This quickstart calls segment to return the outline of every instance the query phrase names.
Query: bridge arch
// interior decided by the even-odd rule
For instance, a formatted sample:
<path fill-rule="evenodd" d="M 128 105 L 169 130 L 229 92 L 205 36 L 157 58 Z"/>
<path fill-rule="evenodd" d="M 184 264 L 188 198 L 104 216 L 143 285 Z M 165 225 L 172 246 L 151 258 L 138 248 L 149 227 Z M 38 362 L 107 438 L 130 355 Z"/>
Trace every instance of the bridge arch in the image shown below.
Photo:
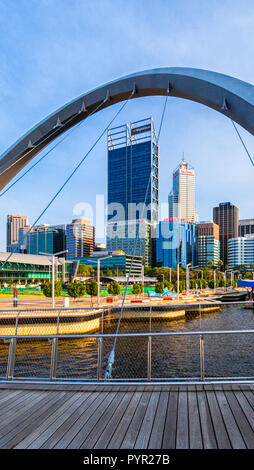
<path fill-rule="evenodd" d="M 51 142 L 76 124 L 83 120 L 99 107 L 100 110 L 129 98 L 132 92 L 132 98 L 159 95 L 167 95 L 187 99 L 203 104 L 225 115 L 233 120 L 254 135 L 254 86 L 238 79 L 212 71 L 190 68 L 173 67 L 171 68 L 160 68 L 134 73 L 108 83 L 82 95 L 60 108 L 36 125 L 4 152 L 0 159 L 0 190 L 28 163 L 45 147 Z"/>

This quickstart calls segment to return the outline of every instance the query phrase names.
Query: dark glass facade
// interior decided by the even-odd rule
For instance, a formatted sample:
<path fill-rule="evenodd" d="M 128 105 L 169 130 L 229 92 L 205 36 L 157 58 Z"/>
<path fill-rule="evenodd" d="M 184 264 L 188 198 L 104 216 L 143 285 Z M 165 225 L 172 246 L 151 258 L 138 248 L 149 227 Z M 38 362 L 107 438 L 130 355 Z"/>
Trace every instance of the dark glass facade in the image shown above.
<path fill-rule="evenodd" d="M 117 219 L 115 219 L 116 213 L 108 214 L 108 222 L 113 216 L 115 220 L 131 220 L 144 218 L 150 221 L 158 221 L 158 163 L 159 152 L 152 119 L 149 119 L 141 121 L 144 125 L 137 123 L 132 123 L 130 128 L 126 125 L 109 130 L 108 139 L 108 204 L 116 203 L 122 206 L 124 212 L 117 214 Z M 137 204 L 146 202 L 146 206 L 150 206 L 150 210 L 143 214 L 138 211 L 128 212 L 128 203 Z"/>
<path fill-rule="evenodd" d="M 156 242 L 156 262 L 158 267 L 167 267 L 176 268 L 178 263 L 181 262 L 183 267 L 190 263 L 194 265 L 196 264 L 197 252 L 197 235 L 196 224 L 194 223 L 178 220 L 166 220 L 161 222 L 157 225 Z"/>
<path fill-rule="evenodd" d="M 37 255 L 41 253 L 48 253 L 53 254 L 65 250 L 65 227 L 61 225 L 59 226 L 48 226 L 44 227 L 42 226 L 36 227 L 28 234 L 27 247 L 27 253 Z"/>
<path fill-rule="evenodd" d="M 220 203 L 218 207 L 213 208 L 213 220 L 219 227 L 220 249 L 220 257 L 223 262 L 224 268 L 228 263 L 228 241 L 230 238 L 234 238 L 238 236 L 239 213 L 239 209 L 235 206 L 229 202 L 224 203 Z"/>

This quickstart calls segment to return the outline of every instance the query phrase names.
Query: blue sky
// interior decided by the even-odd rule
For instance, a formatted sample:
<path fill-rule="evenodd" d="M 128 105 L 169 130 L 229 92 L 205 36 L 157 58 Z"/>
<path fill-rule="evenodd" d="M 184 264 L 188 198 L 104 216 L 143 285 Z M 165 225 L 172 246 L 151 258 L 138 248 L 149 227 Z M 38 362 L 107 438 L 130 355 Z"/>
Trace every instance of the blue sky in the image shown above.
<path fill-rule="evenodd" d="M 0 0 L 0 154 L 24 133 L 54 110 L 79 95 L 99 85 L 129 73 L 156 67 L 169 66 L 197 67 L 216 71 L 237 77 L 254 84 L 254 43 L 253 39 L 254 7 L 252 0 L 233 1 L 201 0 L 127 0 Z M 230 201 L 239 207 L 241 218 L 254 218 L 253 201 L 253 180 L 254 170 L 244 152 L 229 120 L 218 113 L 198 104 L 170 97 L 168 104 L 160 141 L 160 201 L 166 201 L 171 186 L 172 172 L 180 160 L 183 152 L 196 171 L 196 188 L 197 210 L 200 220 L 212 218 L 212 208 L 220 202 Z M 6 214 L 11 213 L 27 214 L 31 224 L 47 203 L 116 112 L 118 104 L 90 118 L 29 174 L 1 199 L 0 220 L 0 250 L 5 250 Z M 96 194 L 106 194 L 106 136 L 100 142 L 82 167 L 42 219 L 41 223 L 67 223 L 73 219 L 73 206 L 82 201 L 94 205 Z M 158 129 L 164 98 L 159 97 L 132 100 L 114 124 L 116 125 L 153 115 Z M 240 130 L 252 155 L 254 151 L 253 138 L 246 131 Z"/>

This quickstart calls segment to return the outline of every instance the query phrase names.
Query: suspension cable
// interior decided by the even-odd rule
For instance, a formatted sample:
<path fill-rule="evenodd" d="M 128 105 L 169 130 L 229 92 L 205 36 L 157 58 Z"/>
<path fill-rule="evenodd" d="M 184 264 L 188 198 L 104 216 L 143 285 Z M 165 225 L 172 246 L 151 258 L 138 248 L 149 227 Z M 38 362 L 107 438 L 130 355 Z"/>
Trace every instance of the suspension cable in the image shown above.
<path fill-rule="evenodd" d="M 130 95 L 120 108 L 116 113 L 109 123 L 104 129 L 85 155 L 80 161 L 58 190 L 37 218 L 33 224 L 24 236 L 24 240 L 26 240 L 29 234 L 34 227 L 37 223 L 61 192 L 86 159 L 101 139 L 111 125 L 127 104 L 135 92 L 132 91 Z M 0 271 L 10 259 L 13 254 L 18 250 L 18 244 L 14 251 L 10 253 L 10 254 L 5 261 L 1 266 Z"/>
<path fill-rule="evenodd" d="M 136 226 L 135 229 L 135 241 L 131 261 L 129 268 L 127 280 L 124 292 L 120 313 L 118 321 L 114 338 L 113 346 L 108 358 L 108 362 L 105 373 L 105 379 L 112 379 L 112 368 L 114 363 L 115 355 L 115 350 L 118 337 L 117 336 L 119 332 L 120 325 L 123 313 L 126 297 L 128 287 L 132 268 L 137 246 L 137 239 Z M 157 142 L 158 145 L 162 126 L 164 120 L 165 112 L 169 94 L 169 89 L 168 87 L 163 109 L 160 124 Z M 149 189 L 151 182 L 151 171 L 150 173 L 149 180 L 147 186 L 145 196 L 141 214 L 141 220 L 143 217 L 144 209 L 145 207 Z"/>
<path fill-rule="evenodd" d="M 233 120 L 232 118 L 231 121 L 236 132 L 244 148 L 246 153 L 249 158 L 249 159 L 253 166 L 254 166 L 254 162 L 244 142 L 242 136 L 241 136 L 239 131 L 234 121 Z"/>
<path fill-rule="evenodd" d="M 0 194 L 0 198 L 1 197 L 5 194 L 17 183 L 36 166 L 47 156 L 70 135 L 81 125 L 84 124 L 84 120 L 82 120 L 76 125 L 68 132 L 66 133 L 62 139 L 61 139 L 49 150 L 36 162 L 20 176 L 9 186 Z M 97 107 L 86 116 L 85 120 L 86 122 L 87 118 L 91 116 L 98 111 L 105 102 L 105 100 L 103 100 Z M 63 127 L 64 127 L 72 121 L 76 116 L 76 115 L 72 117 L 66 121 L 63 125 Z M 25 156 L 29 155 L 29 153 L 34 149 L 32 149 L 27 152 Z M 47 140 L 46 138 L 39 143 L 41 144 Z M 57 131 L 55 131 L 50 135 L 54 135 Z M 24 157 L 22 155 L 22 157 L 16 161 L 18 161 Z"/>

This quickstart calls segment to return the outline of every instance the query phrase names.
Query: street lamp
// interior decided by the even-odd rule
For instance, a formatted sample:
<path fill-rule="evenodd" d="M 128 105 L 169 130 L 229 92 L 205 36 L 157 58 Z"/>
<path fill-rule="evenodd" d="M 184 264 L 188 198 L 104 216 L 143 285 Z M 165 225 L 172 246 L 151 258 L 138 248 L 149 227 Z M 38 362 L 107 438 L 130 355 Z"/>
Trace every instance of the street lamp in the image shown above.
<path fill-rule="evenodd" d="M 201 266 L 195 265 L 197 266 L 192 266 L 189 268 L 188 269 L 188 279 L 189 277 L 189 270 L 192 269 L 194 270 L 195 269 L 199 268 Z M 186 271 L 187 270 L 187 266 L 189 266 L 188 264 L 186 267 Z"/>
<path fill-rule="evenodd" d="M 179 300 L 179 269 L 180 265 L 184 263 L 186 261 L 181 261 L 183 262 L 179 262 L 177 265 L 177 292 L 178 302 Z"/>
<path fill-rule="evenodd" d="M 232 269 L 227 269 L 226 271 L 225 269 L 224 276 L 225 285 L 224 289 L 226 293 L 227 290 L 227 285 L 226 278 L 227 272 L 232 272 Z M 231 275 L 231 284 L 232 282 L 232 273 Z"/>
<path fill-rule="evenodd" d="M 56 255 L 57 256 L 68 252 L 68 250 L 65 250 L 60 252 L 52 254 L 53 253 L 47 253 L 41 252 L 38 254 L 50 256 L 51 257 L 52 269 L 52 308 L 54 308 L 54 287 L 55 279 L 54 281 L 55 275 L 55 266 L 54 264 Z"/>
<path fill-rule="evenodd" d="M 99 258 L 98 258 L 95 260 L 89 260 L 89 262 L 96 262 L 97 264 L 97 303 L 99 306 L 100 302 L 100 261 L 103 260 L 107 259 L 112 257 L 112 255 L 108 255 L 110 256 L 106 256 Z"/>
<path fill-rule="evenodd" d="M 188 263 L 186 266 L 186 295 L 190 294 L 189 293 L 189 265 L 190 267 L 192 263 Z"/>

